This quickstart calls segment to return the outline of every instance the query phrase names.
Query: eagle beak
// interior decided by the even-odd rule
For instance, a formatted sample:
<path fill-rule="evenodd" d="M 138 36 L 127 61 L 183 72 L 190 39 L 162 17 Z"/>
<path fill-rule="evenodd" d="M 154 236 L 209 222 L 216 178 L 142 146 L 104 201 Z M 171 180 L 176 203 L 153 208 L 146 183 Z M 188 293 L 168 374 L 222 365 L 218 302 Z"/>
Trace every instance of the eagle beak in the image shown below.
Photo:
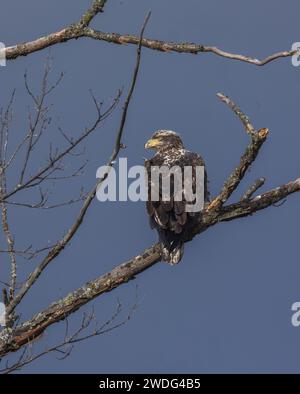
<path fill-rule="evenodd" d="M 151 139 L 147 141 L 144 147 L 146 148 L 144 149 L 151 149 L 157 147 L 160 143 L 159 139 Z"/>

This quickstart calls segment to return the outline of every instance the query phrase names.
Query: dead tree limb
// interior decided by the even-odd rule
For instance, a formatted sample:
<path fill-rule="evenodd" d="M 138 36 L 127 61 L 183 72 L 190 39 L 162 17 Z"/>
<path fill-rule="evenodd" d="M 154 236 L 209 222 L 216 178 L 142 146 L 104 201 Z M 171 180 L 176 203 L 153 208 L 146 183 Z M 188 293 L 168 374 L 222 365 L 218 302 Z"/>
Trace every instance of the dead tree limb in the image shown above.
<path fill-rule="evenodd" d="M 134 35 L 104 32 L 89 27 L 89 26 L 94 17 L 99 13 L 103 11 L 106 1 L 97 0 L 92 3 L 91 8 L 83 15 L 80 21 L 64 28 L 61 30 L 47 35 L 31 41 L 11 46 L 5 48 L 5 55 L 7 60 L 15 59 L 21 56 L 26 56 L 30 54 L 44 49 L 57 44 L 66 42 L 71 40 L 85 37 L 100 41 L 122 45 L 130 44 L 139 45 L 139 37 Z M 171 42 L 155 39 L 143 38 L 141 46 L 153 50 L 164 52 L 171 52 L 191 54 L 196 54 L 211 53 L 218 56 L 229 59 L 249 63 L 258 66 L 263 66 L 281 58 L 290 57 L 299 53 L 299 49 L 295 50 L 287 50 L 278 52 L 270 55 L 261 60 L 247 55 L 232 53 L 223 50 L 218 47 L 188 42 Z"/>

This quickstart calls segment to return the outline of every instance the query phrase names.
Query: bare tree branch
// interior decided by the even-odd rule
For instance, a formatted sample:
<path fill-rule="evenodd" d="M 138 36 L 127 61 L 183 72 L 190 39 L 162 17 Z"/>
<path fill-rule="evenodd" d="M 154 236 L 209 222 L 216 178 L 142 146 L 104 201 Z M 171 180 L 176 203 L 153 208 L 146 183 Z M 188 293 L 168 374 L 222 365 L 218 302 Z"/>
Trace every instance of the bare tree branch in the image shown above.
<path fill-rule="evenodd" d="M 181 42 L 177 43 L 153 39 L 143 38 L 142 45 L 147 48 L 163 52 L 170 52 L 194 54 L 205 53 L 212 53 L 221 57 L 233 60 L 236 60 L 252 64 L 258 66 L 263 66 L 277 59 L 285 57 L 290 57 L 297 54 L 298 50 L 281 51 L 268 56 L 261 60 L 245 55 L 232 53 L 222 50 L 215 46 L 209 46 L 200 44 Z M 83 36 L 93 38 L 93 39 L 121 45 L 132 44 L 137 45 L 138 41 L 138 37 L 131 35 L 124 35 L 116 33 L 109 33 L 95 30 L 87 27 L 83 32 Z"/>
<path fill-rule="evenodd" d="M 23 166 L 20 173 L 19 185 L 22 185 L 24 178 L 34 146 L 35 146 L 41 137 L 46 128 L 45 125 L 47 125 L 50 120 L 47 116 L 49 109 L 44 103 L 46 98 L 58 85 L 61 81 L 63 77 L 62 73 L 55 84 L 49 88 L 48 85 L 48 80 L 49 74 L 51 70 L 50 57 L 48 57 L 46 62 L 45 69 L 42 81 L 41 92 L 39 96 L 34 95 L 29 86 L 27 73 L 24 74 L 24 79 L 26 90 L 32 99 L 35 105 L 35 116 L 33 120 L 31 115 L 28 116 L 29 120 L 29 129 L 27 134 L 24 140 L 27 144 Z"/>
<path fill-rule="evenodd" d="M 25 56 L 34 52 L 42 50 L 48 47 L 74 39 L 86 37 L 101 41 L 122 45 L 130 44 L 139 45 L 139 37 L 134 35 L 104 32 L 92 29 L 89 25 L 93 18 L 100 12 L 102 12 L 106 1 L 94 1 L 90 9 L 84 15 L 79 22 L 66 27 L 59 31 L 39 38 L 32 41 L 8 47 L 5 50 L 7 60 L 15 59 L 20 56 Z M 281 51 L 270 55 L 261 60 L 247 55 L 231 53 L 223 50 L 215 46 L 210 46 L 201 44 L 182 42 L 177 43 L 147 38 L 142 39 L 142 46 L 154 50 L 165 52 L 172 52 L 193 54 L 206 53 L 211 53 L 224 58 L 246 62 L 258 66 L 263 66 L 278 59 L 292 56 L 299 53 L 299 50 L 291 50 Z"/>
<path fill-rule="evenodd" d="M 249 200 L 258 189 L 263 186 L 265 182 L 265 178 L 264 177 L 257 179 L 254 183 L 254 184 L 249 187 L 249 188 L 244 194 L 241 199 L 241 201 L 245 200 Z"/>
<path fill-rule="evenodd" d="M 94 199 L 98 188 L 101 185 L 108 174 L 108 172 L 104 177 L 100 178 L 87 196 L 79 213 L 73 224 L 63 237 L 49 252 L 43 260 L 29 276 L 19 292 L 9 304 L 7 308 L 7 312 L 8 316 L 12 313 L 28 291 L 36 281 L 43 271 L 53 259 L 57 257 L 70 241 L 78 230 L 90 205 Z M 143 25 L 140 36 L 140 44 L 137 49 L 136 62 L 135 68 L 133 74 L 132 80 L 128 94 L 124 104 L 120 123 L 113 152 L 107 164 L 108 171 L 112 168 L 114 161 L 122 147 L 121 140 L 126 122 L 128 109 L 136 83 L 140 66 L 141 54 L 141 41 L 148 21 L 150 17 L 150 12 L 146 18 Z M 101 119 L 100 112 L 99 114 L 99 119 Z M 95 127 L 99 123 L 95 123 Z"/>
<path fill-rule="evenodd" d="M 6 290 L 2 292 L 4 304 L 6 306 L 13 299 L 16 286 L 17 274 L 17 266 L 16 255 L 14 251 L 14 238 L 12 234 L 8 220 L 8 216 L 6 204 L 3 200 L 0 204 L 2 223 L 2 230 L 6 239 L 7 246 L 10 259 L 10 274 L 9 295 Z M 12 120 L 12 106 L 15 95 L 15 91 L 13 91 L 6 110 L 3 115 L 3 110 L 1 110 L 0 119 L 0 201 L 3 195 L 5 195 L 7 186 L 6 168 L 5 168 L 7 148 L 8 144 L 10 124 Z M 7 326 L 11 326 L 14 320 L 14 316 L 12 314 L 9 319 L 6 315 L 5 319 Z"/>
<path fill-rule="evenodd" d="M 88 283 L 84 286 L 61 300 L 51 305 L 51 306 L 20 326 L 15 328 L 13 331 L 7 328 L 0 332 L 0 357 L 3 357 L 7 352 L 17 350 L 24 345 L 28 344 L 32 340 L 37 337 L 51 324 L 63 320 L 73 312 L 99 295 L 109 291 L 133 278 L 137 274 L 148 268 L 160 259 L 160 255 L 154 246 L 146 251 L 141 255 L 117 267 L 107 274 L 102 276 L 96 280 Z"/>
<path fill-rule="evenodd" d="M 11 261 L 11 278 L 9 292 L 9 300 L 13 299 L 16 286 L 17 272 L 17 268 L 16 255 L 14 251 L 14 239 L 11 232 L 9 227 L 7 213 L 7 209 L 5 203 L 1 203 L 2 219 L 2 227 L 3 231 L 6 236 L 8 251 Z"/>
<path fill-rule="evenodd" d="M 64 338 L 58 343 L 36 354 L 33 354 L 32 343 L 27 344 L 15 363 L 9 364 L 7 361 L 5 368 L 0 369 L 0 373 L 4 374 L 8 374 L 21 369 L 25 366 L 41 358 L 42 357 L 51 353 L 58 353 L 59 355 L 58 359 L 63 360 L 69 357 L 76 343 L 83 342 L 91 338 L 100 336 L 110 332 L 123 326 L 131 319 L 133 314 L 137 307 L 137 301 L 130 308 L 126 316 L 122 319 L 119 318 L 122 311 L 122 304 L 118 301 L 116 310 L 108 320 L 101 324 L 96 319 L 94 309 L 89 313 L 84 313 L 81 321 L 81 325 L 72 333 L 69 333 L 69 322 L 67 317 L 65 320 L 66 326 Z M 91 328 L 92 322 L 94 327 L 93 329 Z"/>
<path fill-rule="evenodd" d="M 244 154 L 241 158 L 239 164 L 228 178 L 225 183 L 221 191 L 217 197 L 213 200 L 209 206 L 209 209 L 213 209 L 217 210 L 227 201 L 234 191 L 238 186 L 241 180 L 244 176 L 246 172 L 256 158 L 259 151 L 262 145 L 265 141 L 268 135 L 269 131 L 267 128 L 262 128 L 256 131 L 250 121 L 249 117 L 243 113 L 241 109 L 228 97 L 221 93 L 216 94 L 222 101 L 228 105 L 239 118 L 244 126 L 246 131 L 249 135 L 251 139 L 249 144 Z"/>
<path fill-rule="evenodd" d="M 9 191 L 4 195 L 2 197 L 2 202 L 20 191 L 25 189 L 31 187 L 38 185 L 44 180 L 51 174 L 60 167 L 55 167 L 64 157 L 70 153 L 80 144 L 92 133 L 96 130 L 99 126 L 112 112 L 115 108 L 118 102 L 121 95 L 120 90 L 113 102 L 106 111 L 102 115 L 100 107 L 98 103 L 94 101 L 96 108 L 97 113 L 97 117 L 93 124 L 82 133 L 73 143 L 68 145 L 66 149 L 60 152 L 55 152 L 54 156 L 50 147 L 50 155 L 49 160 L 46 166 L 30 177 L 22 183 L 17 185 L 13 190 Z"/>

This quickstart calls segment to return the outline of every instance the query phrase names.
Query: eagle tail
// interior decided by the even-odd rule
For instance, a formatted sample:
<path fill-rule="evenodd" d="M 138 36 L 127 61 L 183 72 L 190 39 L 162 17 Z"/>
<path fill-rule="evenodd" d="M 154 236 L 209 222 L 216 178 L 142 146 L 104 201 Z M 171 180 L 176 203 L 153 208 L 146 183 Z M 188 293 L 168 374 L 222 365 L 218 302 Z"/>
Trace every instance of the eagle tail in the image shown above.
<path fill-rule="evenodd" d="M 171 245 L 163 243 L 161 243 L 162 256 L 162 260 L 172 265 L 178 264 L 182 258 L 184 250 L 184 243 L 178 241 L 175 245 Z"/>

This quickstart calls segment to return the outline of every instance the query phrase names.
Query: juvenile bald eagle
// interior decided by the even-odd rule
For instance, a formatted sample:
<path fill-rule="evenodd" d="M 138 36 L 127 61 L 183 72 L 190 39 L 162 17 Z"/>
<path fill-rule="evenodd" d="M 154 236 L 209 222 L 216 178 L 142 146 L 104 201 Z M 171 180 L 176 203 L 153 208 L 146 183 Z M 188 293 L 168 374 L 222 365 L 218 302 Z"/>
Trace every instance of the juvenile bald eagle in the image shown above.
<path fill-rule="evenodd" d="M 165 201 L 162 197 L 162 185 L 160 181 L 155 185 L 151 176 L 151 168 L 154 166 L 166 166 L 170 168 L 178 166 L 183 171 L 184 166 L 191 166 L 193 169 L 193 175 L 191 180 L 193 192 L 195 192 L 195 175 L 194 170 L 196 166 L 204 166 L 205 164 L 201 156 L 185 149 L 179 135 L 173 131 L 165 130 L 159 130 L 154 133 L 152 137 L 145 145 L 145 149 L 154 149 L 156 153 L 153 158 L 145 161 L 145 166 L 148 177 L 148 199 L 146 205 L 150 220 L 150 226 L 158 231 L 159 238 L 162 248 L 162 260 L 172 264 L 176 264 L 181 260 L 183 253 L 184 241 L 193 227 L 201 220 L 201 212 L 187 212 L 186 209 L 187 202 L 183 195 L 182 201 L 177 201 L 174 198 L 174 178 L 170 177 L 170 197 L 169 201 Z M 159 197 L 158 201 L 151 201 L 151 188 L 158 188 L 159 193 Z M 205 170 L 204 181 L 204 200 L 208 200 L 207 181 L 206 172 Z"/>

